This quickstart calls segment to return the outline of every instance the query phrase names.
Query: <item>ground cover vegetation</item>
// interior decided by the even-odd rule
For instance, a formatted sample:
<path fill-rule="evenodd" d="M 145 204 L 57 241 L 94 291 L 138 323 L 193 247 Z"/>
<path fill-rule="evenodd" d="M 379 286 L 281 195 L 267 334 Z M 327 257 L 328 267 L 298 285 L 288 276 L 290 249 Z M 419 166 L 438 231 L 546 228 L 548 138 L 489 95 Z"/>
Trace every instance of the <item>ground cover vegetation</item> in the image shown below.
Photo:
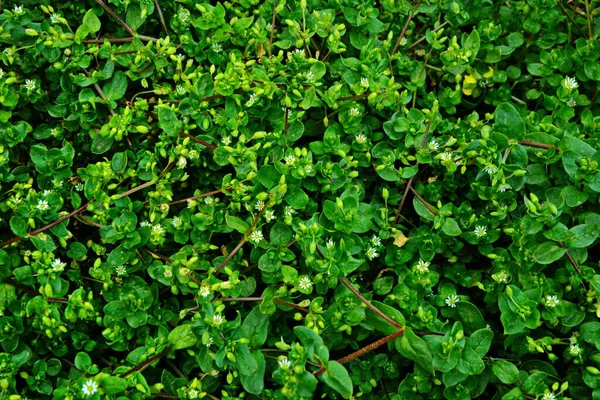
<path fill-rule="evenodd" d="M 189 0 L 3 1 L 0 21 L 0 397 L 4 399 L 46 398 L 61 399 L 312 399 L 600 399 L 600 275 L 598 254 L 600 227 L 600 158 L 598 1 L 523 0 L 500 2 L 480 0 L 239 0 L 205 3 Z"/>

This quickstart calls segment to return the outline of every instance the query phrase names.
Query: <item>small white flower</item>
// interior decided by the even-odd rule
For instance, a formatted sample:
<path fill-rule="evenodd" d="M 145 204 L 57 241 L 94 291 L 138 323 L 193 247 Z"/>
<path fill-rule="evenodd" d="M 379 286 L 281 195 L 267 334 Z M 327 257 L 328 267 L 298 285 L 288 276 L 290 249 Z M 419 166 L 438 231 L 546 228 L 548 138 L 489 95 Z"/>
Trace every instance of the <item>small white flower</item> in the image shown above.
<path fill-rule="evenodd" d="M 459 301 L 459 297 L 457 295 L 453 294 L 453 295 L 448 296 L 445 300 L 446 305 L 452 308 L 455 308 L 458 301 Z"/>
<path fill-rule="evenodd" d="M 211 48 L 214 52 L 219 53 L 222 51 L 222 46 L 218 43 L 213 43 L 211 47 Z"/>
<path fill-rule="evenodd" d="M 177 85 L 176 88 L 176 92 L 181 95 L 185 94 L 186 93 L 186 89 L 181 85 Z"/>
<path fill-rule="evenodd" d="M 484 171 L 490 175 L 498 171 L 497 167 L 493 165 L 489 164 L 484 167 Z"/>
<path fill-rule="evenodd" d="M 352 107 L 354 108 L 351 108 L 350 112 L 349 112 L 351 116 L 355 117 L 361 114 L 360 113 L 360 112 L 358 108 L 356 107 Z"/>
<path fill-rule="evenodd" d="M 555 400 L 556 398 L 555 394 L 551 393 L 546 393 L 542 396 L 542 400 Z"/>
<path fill-rule="evenodd" d="M 284 215 L 287 217 L 291 217 L 295 212 L 295 210 L 290 206 L 286 206 L 284 210 Z"/>
<path fill-rule="evenodd" d="M 281 368 L 286 370 L 292 367 L 292 364 L 287 357 L 280 359 L 278 363 L 280 367 Z"/>
<path fill-rule="evenodd" d="M 312 71 L 309 71 L 306 76 L 306 77 L 308 81 L 312 81 L 314 79 L 314 75 Z"/>
<path fill-rule="evenodd" d="M 332 239 L 328 239 L 328 241 L 326 243 L 326 248 L 329 249 L 333 248 L 335 245 Z"/>
<path fill-rule="evenodd" d="M 35 89 L 36 87 L 36 83 L 34 80 L 28 79 L 27 78 L 25 85 L 25 87 L 27 90 L 29 92 Z"/>
<path fill-rule="evenodd" d="M 565 103 L 570 107 L 575 107 L 577 105 L 576 101 L 572 98 L 571 98 Z"/>
<path fill-rule="evenodd" d="M 569 351 L 570 355 L 575 356 L 577 356 L 581 354 L 581 349 L 579 345 L 575 344 L 571 344 L 569 347 Z"/>
<path fill-rule="evenodd" d="M 377 257 L 378 257 L 378 254 L 375 248 L 373 247 L 371 247 L 367 250 L 366 255 L 370 260 L 372 260 Z"/>
<path fill-rule="evenodd" d="M 417 273 L 421 274 L 425 273 L 429 271 L 429 267 L 430 263 L 420 259 L 415 268 L 417 271 Z"/>
<path fill-rule="evenodd" d="M 486 324 L 486 329 L 491 329 L 491 325 L 490 324 Z"/>
<path fill-rule="evenodd" d="M 24 13 L 22 7 L 23 6 L 15 6 L 13 9 L 13 11 L 15 14 L 20 15 Z"/>
<path fill-rule="evenodd" d="M 255 206 L 255 209 L 259 211 L 263 209 L 265 204 L 264 201 L 260 200 L 258 200 Z"/>
<path fill-rule="evenodd" d="M 578 340 L 577 338 L 579 334 L 578 332 L 574 332 L 570 338 L 569 337 L 569 342 L 572 344 L 576 344 Z"/>
<path fill-rule="evenodd" d="M 84 185 L 81 183 L 77 183 L 75 186 L 75 190 L 79 192 L 80 192 L 84 189 Z"/>
<path fill-rule="evenodd" d="M 269 222 L 275 219 L 275 214 L 273 210 L 267 210 L 264 215 L 267 222 Z"/>
<path fill-rule="evenodd" d="M 511 188 L 511 186 L 510 185 L 505 183 L 506 184 L 502 184 L 498 187 L 498 191 L 503 193 L 507 190 L 510 190 Z"/>
<path fill-rule="evenodd" d="M 190 271 L 187 267 L 180 267 L 179 269 L 179 273 L 181 276 L 185 276 L 189 275 Z"/>
<path fill-rule="evenodd" d="M 4 77 L 5 73 L 1 67 L 0 69 L 0 79 L 2 79 Z"/>
<path fill-rule="evenodd" d="M 368 78 L 364 77 L 362 78 L 361 79 L 360 84 L 364 89 L 365 87 L 365 89 L 369 87 L 369 83 Z"/>
<path fill-rule="evenodd" d="M 89 396 L 90 396 L 96 393 L 98 389 L 98 384 L 91 379 L 90 379 L 86 381 L 86 382 L 82 387 L 82 391 L 84 395 Z"/>
<path fill-rule="evenodd" d="M 172 270 L 169 268 L 165 268 L 163 274 L 164 277 L 167 278 L 171 278 L 172 276 Z"/>
<path fill-rule="evenodd" d="M 22 200 L 22 199 L 17 197 L 13 199 L 13 203 L 16 205 L 20 204 Z"/>
<path fill-rule="evenodd" d="M 254 243 L 258 243 L 264 239 L 262 238 L 264 238 L 262 233 L 261 230 L 256 230 L 252 232 L 250 236 L 250 240 L 254 242 Z"/>
<path fill-rule="evenodd" d="M 286 164 L 287 165 L 291 165 L 295 163 L 296 159 L 293 155 L 289 155 L 285 157 L 284 160 Z"/>
<path fill-rule="evenodd" d="M 188 396 L 190 399 L 194 399 L 198 398 L 199 394 L 198 390 L 194 389 L 192 389 L 188 391 Z"/>
<path fill-rule="evenodd" d="M 59 272 L 63 271 L 66 265 L 67 264 L 63 262 L 62 263 L 60 259 L 55 259 L 52 263 L 51 265 L 54 272 Z"/>
<path fill-rule="evenodd" d="M 248 101 L 245 103 L 246 107 L 250 107 L 254 104 L 257 99 L 258 95 L 257 97 L 256 93 L 253 93 L 250 97 Z"/>
<path fill-rule="evenodd" d="M 435 139 L 433 140 L 431 140 L 428 144 L 428 148 L 434 151 L 437 151 L 439 147 L 439 145 Z"/>
<path fill-rule="evenodd" d="M 452 154 L 449 152 L 445 152 L 440 154 L 440 159 L 445 162 L 448 161 L 452 160 Z"/>
<path fill-rule="evenodd" d="M 164 231 L 163 227 L 160 224 L 152 226 L 152 234 L 159 236 L 163 234 L 164 232 Z"/>
<path fill-rule="evenodd" d="M 356 137 L 356 142 L 360 144 L 361 144 L 365 143 L 367 139 L 365 135 L 361 134 L 358 134 Z"/>
<path fill-rule="evenodd" d="M 177 165 L 178 169 L 182 169 L 186 167 L 187 163 L 186 157 L 180 156 L 177 162 Z"/>
<path fill-rule="evenodd" d="M 483 226 L 476 226 L 474 233 L 477 237 L 481 237 L 485 236 L 487 232 L 486 233 L 486 228 Z"/>
<path fill-rule="evenodd" d="M 179 227 L 181 223 L 181 219 L 179 217 L 175 216 L 172 220 L 172 226 L 176 228 L 178 228 Z"/>
<path fill-rule="evenodd" d="M 272 23 L 268 23 L 266 26 L 267 31 L 268 30 L 271 30 L 273 26 Z"/>
<path fill-rule="evenodd" d="M 122 265 L 115 267 L 115 271 L 118 276 L 123 276 L 126 272 L 126 267 L 125 267 Z"/>
<path fill-rule="evenodd" d="M 44 190 L 43 195 L 44 196 L 48 196 L 53 192 L 50 190 Z"/>
<path fill-rule="evenodd" d="M 502 283 L 507 283 L 509 278 L 509 276 L 505 271 L 501 271 L 497 276 L 499 282 Z"/>
<path fill-rule="evenodd" d="M 212 196 L 208 196 L 204 198 L 204 203 L 208 205 L 213 204 L 214 200 Z"/>
<path fill-rule="evenodd" d="M 310 289 L 312 285 L 312 281 L 307 277 L 304 277 L 300 279 L 299 283 L 299 287 L 303 290 L 308 290 Z"/>
<path fill-rule="evenodd" d="M 56 128 L 52 128 L 50 132 L 50 134 L 54 137 L 55 137 L 59 134 L 59 130 Z"/>
<path fill-rule="evenodd" d="M 207 339 L 206 347 L 210 347 L 213 343 L 213 338 L 211 337 L 209 337 L 208 341 Z"/>
<path fill-rule="evenodd" d="M 61 181 L 55 180 L 57 179 L 53 179 L 53 184 L 55 188 L 58 188 L 63 186 L 63 182 Z"/>
<path fill-rule="evenodd" d="M 305 168 L 306 173 L 308 174 L 312 173 L 313 170 L 313 166 L 311 165 L 307 165 Z"/>
<path fill-rule="evenodd" d="M 557 306 L 560 302 L 560 301 L 556 295 L 547 295 L 546 298 L 546 305 L 549 307 L 553 308 Z"/>
<path fill-rule="evenodd" d="M 206 298 L 207 297 L 211 294 L 211 291 L 209 287 L 207 286 L 202 286 L 200 290 L 200 294 L 201 296 Z"/>
<path fill-rule="evenodd" d="M 142 221 L 140 224 L 141 227 L 150 227 L 151 225 L 152 224 L 148 221 Z"/>
<path fill-rule="evenodd" d="M 176 56 L 179 62 L 180 60 L 181 62 L 185 60 L 185 56 L 184 55 L 179 53 L 179 54 L 176 55 Z"/>
<path fill-rule="evenodd" d="M 37 206 L 38 210 L 43 211 L 48 210 L 50 207 L 47 201 L 45 200 L 39 200 Z"/>
<path fill-rule="evenodd" d="M 375 235 L 371 238 L 371 242 L 373 246 L 380 246 L 381 244 L 381 239 L 376 235 Z"/>
<path fill-rule="evenodd" d="M 228 136 L 224 136 L 226 137 L 223 137 L 221 141 L 222 141 L 223 145 L 228 146 L 230 143 L 231 145 L 231 138 Z"/>
<path fill-rule="evenodd" d="M 183 9 L 183 8 L 179 10 L 178 15 L 179 18 L 181 22 L 185 23 L 188 21 L 189 17 L 189 12 L 187 9 Z"/>
<path fill-rule="evenodd" d="M 52 24 L 56 24 L 60 23 L 60 18 L 58 14 L 54 13 L 50 16 L 50 20 Z"/>
<path fill-rule="evenodd" d="M 401 45 L 399 46 L 405 46 L 407 43 L 407 39 L 404 37 L 402 37 L 399 44 Z"/>
<path fill-rule="evenodd" d="M 224 322 L 224 318 L 219 314 L 215 314 L 213 317 L 213 323 L 217 325 L 219 325 L 223 323 Z"/>
<path fill-rule="evenodd" d="M 577 88 L 578 86 L 578 85 L 577 81 L 573 78 L 567 76 L 564 80 L 563 83 L 564 87 L 568 90 L 570 91 Z"/>

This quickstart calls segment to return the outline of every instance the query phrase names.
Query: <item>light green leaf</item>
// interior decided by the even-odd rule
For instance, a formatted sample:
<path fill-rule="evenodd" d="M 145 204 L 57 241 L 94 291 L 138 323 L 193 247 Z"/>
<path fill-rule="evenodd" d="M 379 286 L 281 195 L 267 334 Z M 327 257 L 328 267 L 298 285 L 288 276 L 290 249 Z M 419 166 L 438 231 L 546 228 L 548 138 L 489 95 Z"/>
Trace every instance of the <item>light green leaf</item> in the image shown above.
<path fill-rule="evenodd" d="M 320 375 L 321 380 L 325 382 L 330 387 L 340 393 L 344 399 L 349 399 L 353 393 L 353 384 L 345 367 L 336 361 L 328 361 L 325 373 Z"/>
<path fill-rule="evenodd" d="M 173 329 L 168 336 L 168 340 L 172 345 L 174 350 L 183 349 L 191 347 L 195 345 L 198 341 L 198 339 L 193 332 L 191 324 L 184 324 Z"/>

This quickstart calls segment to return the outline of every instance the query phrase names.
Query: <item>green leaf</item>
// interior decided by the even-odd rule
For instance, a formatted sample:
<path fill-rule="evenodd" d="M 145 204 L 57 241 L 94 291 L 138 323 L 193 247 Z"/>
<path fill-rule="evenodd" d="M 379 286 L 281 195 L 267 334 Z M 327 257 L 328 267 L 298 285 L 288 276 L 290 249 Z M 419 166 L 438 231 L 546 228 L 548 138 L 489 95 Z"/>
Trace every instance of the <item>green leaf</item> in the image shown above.
<path fill-rule="evenodd" d="M 127 165 L 127 152 L 118 152 L 120 153 L 115 153 L 111 162 L 111 167 L 115 173 L 119 174 L 123 173 Z"/>
<path fill-rule="evenodd" d="M 485 327 L 485 322 L 481 313 L 477 307 L 471 303 L 466 301 L 461 301 L 457 305 L 456 309 L 458 316 L 464 327 L 465 333 L 470 334 L 476 331 Z"/>
<path fill-rule="evenodd" d="M 242 335 L 249 340 L 249 345 L 253 348 L 259 348 L 266 342 L 269 329 L 269 316 L 261 313 L 258 307 L 254 307 L 246 317 L 242 325 Z"/>
<path fill-rule="evenodd" d="M 84 257 L 85 256 L 87 252 L 87 248 L 82 243 L 78 242 L 71 242 L 69 245 L 69 250 L 68 248 L 67 255 L 71 258 L 76 259 L 80 259 Z"/>
<path fill-rule="evenodd" d="M 107 99 L 111 101 L 115 101 L 121 99 L 124 95 L 127 89 L 128 81 L 126 76 L 122 71 L 117 71 L 113 76 L 112 80 L 103 87 L 103 91 Z"/>
<path fill-rule="evenodd" d="M 0 283 L 0 307 L 1 307 L 5 308 L 9 306 L 9 304 L 16 300 L 16 296 L 15 289 L 14 287 L 8 284 L 1 282 Z"/>
<path fill-rule="evenodd" d="M 495 360 L 492 365 L 492 371 L 500 381 L 506 384 L 512 384 L 516 382 L 519 378 L 519 371 L 515 365 L 505 360 Z"/>
<path fill-rule="evenodd" d="M 302 189 L 297 188 L 292 190 L 287 193 L 284 199 L 289 205 L 296 209 L 301 209 L 305 207 L 309 200 L 308 196 L 306 194 Z"/>
<path fill-rule="evenodd" d="M 256 361 L 250 352 L 247 344 L 238 344 L 235 350 L 236 362 L 240 372 L 243 375 L 251 375 L 256 373 L 258 369 L 258 365 Z"/>
<path fill-rule="evenodd" d="M 323 363 L 329 361 L 329 350 L 325 345 L 322 338 L 316 333 L 311 329 L 304 326 L 294 326 L 294 332 L 299 339 L 301 343 L 305 348 L 310 359 L 314 353 L 319 359 L 319 362 Z"/>
<path fill-rule="evenodd" d="M 263 392 L 264 386 L 264 376 L 266 369 L 265 357 L 261 351 L 256 351 L 252 353 L 257 366 L 257 371 L 250 375 L 246 375 L 240 374 L 240 380 L 245 390 L 250 393 L 258 395 Z"/>
<path fill-rule="evenodd" d="M 586 60 L 584 64 L 584 71 L 587 77 L 592 80 L 596 81 L 600 81 L 600 66 L 597 61 L 598 60 Z"/>
<path fill-rule="evenodd" d="M 127 380 L 123 379 L 116 376 L 107 376 L 102 379 L 100 383 L 104 394 L 110 395 L 114 395 L 122 392 L 127 389 Z"/>
<path fill-rule="evenodd" d="M 548 241 L 538 246 L 534 252 L 534 257 L 537 262 L 544 265 L 549 264 L 558 260 L 566 253 L 566 249 L 561 247 L 557 244 L 553 242 Z"/>
<path fill-rule="evenodd" d="M 494 112 L 495 118 L 494 130 L 505 135 L 510 139 L 522 139 L 525 134 L 525 126 L 521 117 L 513 105 L 509 103 L 501 103 L 497 108 L 495 114 Z"/>
<path fill-rule="evenodd" d="M 185 349 L 194 346 L 198 341 L 198 339 L 193 332 L 191 324 L 185 324 L 175 328 L 170 332 L 168 336 L 168 340 L 172 345 L 174 350 Z"/>
<path fill-rule="evenodd" d="M 92 362 L 91 358 L 88 354 L 83 352 L 78 352 L 75 358 L 75 365 L 77 369 L 83 372 L 85 372 L 92 366 Z"/>
<path fill-rule="evenodd" d="M 125 318 L 127 314 L 126 307 L 124 302 L 119 300 L 115 300 L 106 304 L 103 309 L 105 315 L 115 320 L 121 320 Z"/>
<path fill-rule="evenodd" d="M 23 237 L 27 236 L 28 225 L 27 224 L 25 220 L 19 216 L 15 215 L 15 216 L 11 217 L 9 224 L 12 231 L 16 236 Z"/>
<path fill-rule="evenodd" d="M 406 326 L 404 335 L 395 341 L 396 347 L 400 354 L 409 359 L 417 363 L 420 367 L 433 374 L 433 356 L 427 344 L 420 338 L 414 334 L 412 328 Z"/>
<path fill-rule="evenodd" d="M 452 218 L 448 217 L 444 219 L 444 222 L 442 226 L 442 230 L 446 235 L 451 236 L 458 236 L 462 233 L 460 228 L 457 222 Z"/>
<path fill-rule="evenodd" d="M 493 332 L 489 329 L 481 329 L 474 332 L 471 336 L 467 338 L 465 348 L 469 348 L 474 350 L 478 355 L 481 358 L 485 357 L 491 346 L 493 338 Z"/>
<path fill-rule="evenodd" d="M 99 154 L 97 155 L 103 154 L 110 150 L 111 147 L 114 142 L 114 137 L 103 136 L 99 134 L 94 134 L 92 141 L 91 150 L 93 154 Z"/>
<path fill-rule="evenodd" d="M 227 226 L 237 231 L 242 234 L 245 234 L 248 230 L 250 226 L 250 225 L 241 219 L 237 217 L 227 214 L 225 217 Z"/>
<path fill-rule="evenodd" d="M 349 399 L 353 393 L 353 385 L 348 372 L 345 367 L 336 361 L 329 361 L 326 367 L 326 371 L 320 375 L 321 380 L 327 384 L 327 385 L 341 394 L 344 399 Z"/>
<path fill-rule="evenodd" d="M 391 334 L 399 330 L 369 308 L 365 310 L 366 316 L 366 323 L 373 326 L 377 330 L 387 335 Z M 398 310 L 390 306 L 378 301 L 371 301 L 372 304 L 384 314 L 402 326 L 405 326 L 405 319 L 403 314 Z"/>
<path fill-rule="evenodd" d="M 285 246 L 291 242 L 293 235 L 292 229 L 287 225 L 281 222 L 276 222 L 271 229 L 269 238 L 272 245 L 274 246 L 281 247 Z"/>
<path fill-rule="evenodd" d="M 158 108 L 159 124 L 160 128 L 170 136 L 177 136 L 182 131 L 183 127 L 183 122 L 179 121 L 175 112 L 170 108 L 166 106 L 162 106 Z"/>

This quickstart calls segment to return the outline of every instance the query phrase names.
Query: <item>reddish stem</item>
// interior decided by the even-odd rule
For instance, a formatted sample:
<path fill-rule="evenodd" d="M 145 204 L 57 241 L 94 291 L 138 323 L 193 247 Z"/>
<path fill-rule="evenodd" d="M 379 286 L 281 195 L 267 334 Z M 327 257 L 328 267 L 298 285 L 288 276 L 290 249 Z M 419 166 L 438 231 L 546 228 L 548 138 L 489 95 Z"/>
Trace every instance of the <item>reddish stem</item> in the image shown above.
<path fill-rule="evenodd" d="M 340 281 L 356 296 L 366 305 L 374 312 L 393 326 L 403 331 L 403 326 L 386 315 L 380 310 L 367 300 L 358 290 L 354 288 L 346 278 L 340 278 Z"/>

